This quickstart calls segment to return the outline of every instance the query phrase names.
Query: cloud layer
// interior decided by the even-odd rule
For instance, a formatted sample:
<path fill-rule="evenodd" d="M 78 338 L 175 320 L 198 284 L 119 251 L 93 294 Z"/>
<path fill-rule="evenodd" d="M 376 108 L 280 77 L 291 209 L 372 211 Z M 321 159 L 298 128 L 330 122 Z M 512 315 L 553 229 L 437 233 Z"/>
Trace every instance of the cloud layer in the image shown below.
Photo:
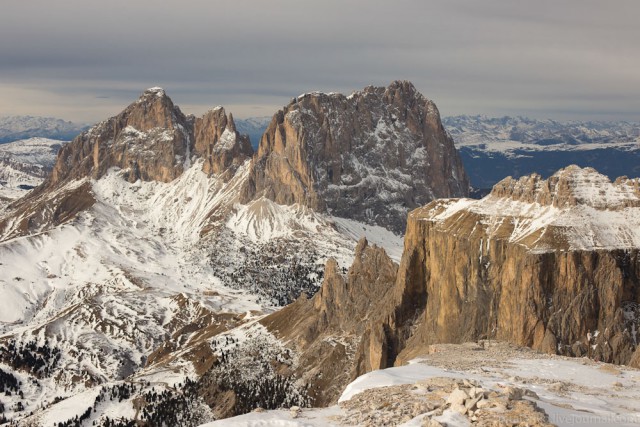
<path fill-rule="evenodd" d="M 526 115 L 539 118 L 640 120 L 640 24 L 640 3 L 636 0 L 597 1 L 591 0 L 538 1 L 402 0 L 325 0 L 321 2 L 283 0 L 205 1 L 160 2 L 148 0 L 99 2 L 82 0 L 48 1 L 4 2 L 0 19 L 0 115 L 19 114 L 52 115 L 72 120 L 93 121 L 115 114 L 147 87 L 161 85 L 186 112 L 199 113 L 220 103 L 239 116 L 270 115 L 293 96 L 311 90 L 350 92 L 370 84 L 385 85 L 395 79 L 411 79 L 422 93 L 436 102 L 443 114 Z"/>

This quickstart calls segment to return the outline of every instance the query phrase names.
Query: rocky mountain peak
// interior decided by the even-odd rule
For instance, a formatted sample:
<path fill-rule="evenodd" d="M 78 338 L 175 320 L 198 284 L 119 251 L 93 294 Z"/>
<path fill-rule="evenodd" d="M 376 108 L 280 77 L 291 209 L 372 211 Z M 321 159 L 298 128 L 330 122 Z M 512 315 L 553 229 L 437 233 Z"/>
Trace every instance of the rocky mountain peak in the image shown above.
<path fill-rule="evenodd" d="M 130 105 L 121 113 L 117 116 L 125 127 L 130 126 L 140 131 L 144 132 L 156 128 L 173 128 L 185 122 L 186 118 L 177 106 L 176 107 L 162 88 L 154 87 L 144 91 L 138 100 Z"/>
<path fill-rule="evenodd" d="M 298 374 L 311 385 L 310 389 L 317 405 L 325 405 L 335 401 L 346 384 L 365 372 L 387 366 L 386 353 L 383 349 L 386 342 L 385 334 L 381 326 L 382 320 L 393 308 L 392 291 L 398 268 L 381 247 L 370 245 L 364 237 L 358 242 L 354 262 L 345 275 L 334 259 L 329 259 L 326 263 L 322 288 L 310 299 L 301 297 L 294 303 L 264 318 L 260 322 L 279 337 L 293 345 L 299 357 Z"/>
<path fill-rule="evenodd" d="M 491 195 L 495 197 L 502 197 L 527 203 L 537 203 L 541 205 L 562 208 L 574 206 L 586 206 L 600 210 L 610 210 L 633 206 L 640 207 L 640 197 L 639 180 L 622 177 L 612 183 L 608 177 L 591 168 L 582 168 L 574 164 L 558 171 L 546 180 L 536 173 L 516 179 L 510 177 L 506 178 L 494 186 Z"/>
<path fill-rule="evenodd" d="M 468 180 L 452 141 L 443 128 L 436 106 L 420 94 L 410 82 L 397 81 L 386 88 L 371 86 L 347 96 L 335 93 L 326 94 L 317 92 L 300 95 L 274 116 L 260 143 L 258 154 L 252 166 L 249 182 L 242 193 L 245 201 L 264 196 L 282 204 L 300 204 L 338 216 L 353 218 L 367 223 L 385 226 L 399 233 L 403 233 L 408 210 L 439 197 L 465 196 L 468 192 Z"/>
<path fill-rule="evenodd" d="M 152 87 L 147 89 L 143 92 L 142 98 L 143 97 L 154 97 L 163 98 L 167 97 L 166 93 L 162 87 Z"/>
<path fill-rule="evenodd" d="M 230 178 L 238 167 L 254 154 L 248 136 L 239 134 L 231 113 L 227 115 L 224 107 L 218 107 L 205 113 L 201 118 L 196 119 L 194 128 L 195 138 L 194 151 L 204 159 L 203 171 L 208 174 L 223 174 L 225 179 Z"/>
<path fill-rule="evenodd" d="M 112 167 L 118 167 L 126 171 L 127 179 L 132 182 L 138 179 L 144 180 L 171 181 L 181 174 L 190 151 L 192 123 L 171 100 L 161 88 L 152 88 L 143 92 L 140 98 L 131 104 L 120 114 L 98 124 L 81 134 L 61 150 L 51 176 L 44 184 L 45 189 L 66 181 L 85 177 L 100 178 Z"/>

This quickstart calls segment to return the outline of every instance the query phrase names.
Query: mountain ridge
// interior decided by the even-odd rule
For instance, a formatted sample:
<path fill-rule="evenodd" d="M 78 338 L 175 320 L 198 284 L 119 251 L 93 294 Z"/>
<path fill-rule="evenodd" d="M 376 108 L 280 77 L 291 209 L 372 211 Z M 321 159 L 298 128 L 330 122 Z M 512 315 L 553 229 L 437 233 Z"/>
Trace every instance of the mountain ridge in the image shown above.
<path fill-rule="evenodd" d="M 280 340 L 299 356 L 297 376 L 309 384 L 313 395 L 324 405 L 333 403 L 338 390 L 356 377 L 372 370 L 401 365 L 430 351 L 434 344 L 490 340 L 505 341 L 546 353 L 591 358 L 609 363 L 637 365 L 640 358 L 637 333 L 640 328 L 640 233 L 640 196 L 637 180 L 622 178 L 612 182 L 594 170 L 570 166 L 546 180 L 536 175 L 515 180 L 507 178 L 482 200 L 460 199 L 439 199 L 409 213 L 403 254 L 399 265 L 394 265 L 383 250 L 360 240 L 354 262 L 347 272 L 337 270 L 331 260 L 327 263 L 321 290 L 311 299 L 303 298 L 260 321 Z M 598 228 L 615 229 L 619 238 L 599 241 Z M 588 227 L 576 219 L 576 213 L 591 220 Z M 626 212 L 625 221 L 615 221 L 615 212 Z M 585 182 L 595 186 L 584 191 Z M 596 211 L 603 215 L 588 216 Z"/>
<path fill-rule="evenodd" d="M 0 288 L 4 297 L 0 302 L 0 364 L 2 371 L 19 378 L 23 386 L 2 403 L 12 408 L 6 415 L 21 422 L 65 421 L 81 417 L 91 405 L 99 409 L 87 421 L 104 422 L 112 406 L 98 402 L 107 393 L 121 397 L 122 416 L 135 417 L 127 409 L 135 402 L 147 401 L 145 420 L 158 416 L 177 394 L 190 401 L 195 412 L 210 419 L 211 411 L 202 400 L 212 393 L 192 394 L 187 387 L 206 387 L 210 369 L 245 368 L 227 365 L 232 338 L 220 345 L 220 333 L 237 333 L 236 327 L 255 333 L 268 342 L 276 342 L 256 320 L 305 294 L 314 295 L 323 279 L 323 267 L 329 257 L 335 258 L 338 271 L 351 263 L 358 238 L 363 236 L 400 254 L 400 237 L 373 221 L 367 224 L 317 211 L 302 203 L 280 204 L 260 194 L 244 202 L 240 197 L 254 166 L 248 139 L 238 133 L 234 118 L 222 108 L 211 110 L 200 119 L 184 115 L 161 88 L 151 88 L 117 115 L 94 126 L 60 149 L 51 176 L 25 197 L 13 203 L 0 215 Z M 270 371 L 264 387 L 277 386 L 284 376 Z M 24 360 L 48 359 L 45 365 L 26 366 Z M 248 340 L 246 347 L 239 346 L 234 355 L 253 349 L 254 340 Z M 57 416 L 51 413 L 74 404 L 74 409 Z M 283 362 L 292 363 L 284 352 L 277 355 Z M 305 402 L 304 390 L 292 389 Z M 162 396 L 152 402 L 150 395 L 156 392 Z M 186 420 L 188 414 L 181 412 L 175 416 Z"/>
<path fill-rule="evenodd" d="M 36 137 L 61 140 L 70 140 L 74 138 L 83 131 L 89 128 L 89 125 L 75 123 L 52 117 L 43 117 L 26 115 L 24 116 L 4 116 L 0 117 L 0 143 L 11 142 Z"/>
<path fill-rule="evenodd" d="M 611 179 L 615 179 L 620 176 L 640 176 L 640 124 L 631 122 L 608 122 L 586 121 L 562 122 L 554 120 L 538 120 L 521 117 L 512 117 L 492 118 L 484 116 L 456 116 L 443 118 L 443 122 L 448 131 L 453 137 L 474 187 L 478 189 L 488 189 L 506 176 L 521 177 L 535 172 L 547 178 L 560 169 L 575 164 L 584 167 L 593 167 Z"/>

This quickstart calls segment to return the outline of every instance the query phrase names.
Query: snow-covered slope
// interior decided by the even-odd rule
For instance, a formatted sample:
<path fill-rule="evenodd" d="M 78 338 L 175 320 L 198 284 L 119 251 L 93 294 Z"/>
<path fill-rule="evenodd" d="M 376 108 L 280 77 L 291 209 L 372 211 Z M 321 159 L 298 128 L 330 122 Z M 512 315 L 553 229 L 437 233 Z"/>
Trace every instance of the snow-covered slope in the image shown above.
<path fill-rule="evenodd" d="M 489 118 L 482 116 L 457 116 L 444 118 L 443 123 L 448 132 L 452 135 L 474 187 L 479 188 L 488 188 L 506 176 L 519 177 L 536 172 L 545 177 L 549 176 L 557 170 L 572 164 L 577 164 L 583 167 L 593 167 L 613 179 L 619 176 L 640 176 L 640 123 L 618 122 L 570 122 L 564 123 L 552 120 L 536 120 L 520 117 Z"/>
<path fill-rule="evenodd" d="M 563 123 L 553 120 L 538 120 L 521 117 L 513 117 L 491 118 L 484 116 L 456 116 L 443 118 L 443 123 L 454 138 L 458 147 L 484 145 L 488 151 L 504 152 L 508 153 L 514 149 L 543 150 L 547 149 L 560 150 L 580 150 L 591 149 L 595 147 L 619 147 L 623 149 L 631 148 L 640 141 L 640 123 L 618 122 L 576 121 Z M 514 156 L 518 154 L 509 153 Z"/>
<path fill-rule="evenodd" d="M 0 143 L 20 140 L 35 137 L 47 138 L 63 140 L 69 140 L 78 135 L 81 131 L 85 130 L 88 126 L 50 117 L 24 116 L 6 116 L 0 118 Z"/>
<path fill-rule="evenodd" d="M 400 238 L 376 228 L 350 226 L 348 234 L 336 222 L 349 223 L 293 206 L 281 206 L 263 199 L 248 205 L 237 204 L 238 190 L 246 178 L 248 162 L 228 182 L 202 173 L 202 159 L 198 161 L 172 182 L 126 182 L 124 171 L 113 169 L 100 179 L 68 183 L 77 186 L 89 181 L 95 204 L 70 223 L 29 236 L 16 238 L 0 243 L 0 369 L 31 385 L 21 388 L 24 397 L 13 395 L 4 406 L 24 405 L 24 410 L 6 412 L 9 418 L 20 418 L 36 410 L 35 420 L 64 421 L 91 407 L 102 387 L 122 387 L 122 381 L 151 382 L 131 395 L 128 408 L 120 416 L 132 411 L 132 399 L 152 389 L 165 390 L 166 384 L 182 383 L 202 368 L 193 354 L 201 354 L 209 362 L 212 351 L 201 353 L 217 333 L 250 321 L 259 313 L 268 312 L 298 296 L 302 291 L 315 292 L 321 279 L 320 273 L 328 256 L 337 257 L 344 266 L 350 264 L 356 241 L 361 235 L 379 236 L 391 246 L 401 245 Z M 11 344 L 20 347 L 35 342 L 34 355 L 47 351 L 59 354 L 56 360 L 37 370 L 23 367 L 2 350 Z M 111 416 L 113 406 L 96 404 L 102 410 L 91 418 Z M 55 398 L 73 398 L 51 406 Z M 75 406 L 76 412 L 56 408 Z"/>
<path fill-rule="evenodd" d="M 503 425 L 505 419 L 516 425 L 539 425 L 535 421 L 561 426 L 583 425 L 588 426 L 633 426 L 640 422 L 637 383 L 640 379 L 640 371 L 590 361 L 543 355 L 501 343 L 492 342 L 479 346 L 474 343 L 432 346 L 432 352 L 412 361 L 408 365 L 371 372 L 358 378 L 345 389 L 339 405 L 324 409 L 285 409 L 274 411 L 256 412 L 207 424 L 202 427 L 267 427 L 286 426 L 290 427 L 364 425 L 388 425 L 408 427 L 427 425 L 426 420 L 431 419 L 450 426 Z M 476 403 L 472 398 L 468 404 L 471 410 L 453 404 L 457 395 L 469 398 L 468 393 L 480 393 Z"/>
<path fill-rule="evenodd" d="M 22 197 L 32 188 L 40 184 L 51 170 L 55 162 L 57 153 L 66 141 L 42 138 L 31 138 L 0 145 L 0 199 L 13 200 Z"/>

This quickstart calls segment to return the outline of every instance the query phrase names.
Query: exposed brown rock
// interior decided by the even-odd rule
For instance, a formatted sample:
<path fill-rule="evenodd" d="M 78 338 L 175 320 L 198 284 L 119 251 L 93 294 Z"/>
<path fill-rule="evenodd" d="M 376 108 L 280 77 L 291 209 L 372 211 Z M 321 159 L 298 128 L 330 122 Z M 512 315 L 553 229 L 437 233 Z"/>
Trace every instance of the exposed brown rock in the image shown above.
<path fill-rule="evenodd" d="M 358 245 L 354 262 L 346 275 L 342 274 L 334 259 L 327 262 L 324 281 L 321 289 L 311 300 L 303 296 L 294 303 L 260 321 L 278 337 L 286 339 L 298 354 L 297 374 L 311 385 L 310 393 L 315 405 L 322 406 L 335 401 L 347 384 L 363 373 L 388 366 L 386 354 L 380 350 L 384 349 L 385 332 L 381 328 L 380 314 L 389 310 L 385 308 L 391 301 L 390 296 L 398 267 L 380 247 L 370 246 L 363 238 Z"/>
<path fill-rule="evenodd" d="M 545 427 L 552 426 L 546 413 L 531 401 L 522 399 L 523 394 L 532 392 L 515 387 L 509 387 L 498 391 L 482 388 L 478 382 L 444 377 L 432 377 L 412 384 L 373 388 L 361 392 L 339 405 L 347 414 L 336 418 L 340 425 L 368 426 L 366 427 L 400 425 L 421 417 L 421 426 L 434 427 L 443 425 L 438 420 L 446 410 L 451 410 L 465 417 L 471 425 L 492 427 L 501 426 L 536 426 Z"/>
<path fill-rule="evenodd" d="M 612 184 L 621 193 L 631 197 L 607 198 L 604 190 L 612 185 L 609 179 L 592 168 L 582 168 L 572 165 L 559 171 L 547 179 L 543 179 L 539 174 L 534 174 L 515 179 L 508 177 L 496 184 L 493 188 L 491 193 L 494 197 L 505 198 L 526 203 L 533 203 L 560 208 L 581 205 L 588 205 L 600 209 L 611 209 L 625 207 L 640 207 L 640 179 L 630 179 L 626 177 L 620 177 Z M 600 197 L 593 197 L 592 188 L 601 189 Z"/>
<path fill-rule="evenodd" d="M 51 227 L 63 224 L 75 218 L 78 213 L 90 208 L 95 202 L 89 181 L 77 185 L 63 186 L 55 191 L 42 193 L 29 199 L 29 203 L 16 203 L 10 215 L 0 218 L 0 239 L 5 240 L 19 236 L 43 231 Z"/>
<path fill-rule="evenodd" d="M 282 204 L 300 203 L 319 211 L 327 211 L 335 215 L 384 226 L 400 233 L 404 232 L 407 211 L 437 198 L 468 195 L 468 181 L 453 142 L 442 126 L 436 106 L 417 91 L 411 83 L 397 80 L 388 87 L 368 87 L 351 95 L 314 93 L 302 95 L 276 114 L 262 138 L 243 196 L 244 201 L 264 196 Z"/>
<path fill-rule="evenodd" d="M 195 142 L 194 151 L 204 159 L 203 171 L 208 174 L 223 175 L 225 179 L 229 179 L 240 165 L 252 156 L 253 152 L 248 136 L 240 135 L 237 131 L 231 113 L 228 118 L 223 107 L 217 107 L 195 121 Z"/>
<path fill-rule="evenodd" d="M 331 403 L 338 395 L 338 390 L 357 375 L 377 368 L 398 365 L 429 352 L 433 343 L 461 343 L 483 339 L 506 341 L 543 352 L 574 356 L 585 356 L 601 361 L 640 366 L 640 351 L 635 350 L 640 326 L 640 249 L 631 247 L 614 248 L 632 242 L 633 238 L 607 241 L 611 248 L 604 248 L 596 237 L 590 242 L 601 247 L 572 249 L 577 244 L 570 225 L 559 226 L 548 215 L 542 232 L 535 229 L 538 213 L 559 215 L 560 220 L 582 208 L 585 212 L 606 211 L 610 216 L 593 215 L 590 221 L 572 226 L 595 230 L 607 218 L 615 220 L 615 212 L 640 218 L 635 211 L 635 180 L 619 180 L 613 184 L 594 171 L 574 167 L 561 171 L 549 183 L 532 176 L 515 183 L 507 180 L 484 200 L 438 200 L 409 214 L 403 257 L 395 278 L 381 250 L 368 248 L 364 242 L 358 245 L 355 262 L 345 278 L 334 261 L 328 261 L 322 288 L 312 300 L 303 299 L 264 319 L 263 323 L 285 342 L 291 342 L 300 357 L 299 375 L 312 385 L 320 405 Z M 511 215 L 518 210 L 535 214 L 531 219 Z M 542 201 L 565 210 L 541 210 Z M 620 225 L 620 235 L 631 235 L 635 231 Z M 582 188 L 586 180 L 600 186 Z M 604 205 L 601 198 L 612 202 Z"/>
<path fill-rule="evenodd" d="M 80 212 L 92 206 L 94 201 L 92 197 L 78 197 L 76 201 L 60 194 L 68 194 L 67 185 L 75 186 L 74 181 L 100 178 L 112 168 L 122 169 L 124 178 L 131 182 L 138 180 L 168 182 L 180 176 L 194 158 L 204 157 L 203 171 L 207 173 L 216 175 L 227 181 L 231 179 L 238 167 L 251 157 L 252 150 L 248 137 L 237 132 L 231 113 L 228 117 L 222 107 L 212 110 L 199 119 L 184 115 L 161 88 L 152 88 L 145 91 L 138 100 L 130 105 L 118 115 L 100 123 L 80 135 L 61 149 L 51 172 L 44 183 L 23 198 L 14 202 L 7 207 L 5 215 L 0 220 L 0 232 L 4 239 L 47 229 L 73 219 Z M 227 214 L 230 207 L 210 212 L 212 216 L 222 216 Z M 86 182 L 83 194 L 90 194 L 91 183 Z M 50 211 L 51 203 L 59 210 Z"/>
<path fill-rule="evenodd" d="M 128 171 L 128 180 L 132 182 L 138 179 L 167 182 L 173 180 L 182 173 L 184 164 L 190 152 L 191 138 L 191 119 L 184 116 L 162 89 L 153 88 L 144 92 L 140 99 L 130 105 L 120 114 L 107 120 L 84 132 L 61 150 L 51 176 L 45 183 L 43 188 L 52 188 L 61 182 L 86 177 L 97 179 L 104 175 L 111 167 L 118 167 Z"/>
<path fill-rule="evenodd" d="M 593 188 L 586 186 L 585 177 L 595 184 L 607 179 L 592 171 L 573 167 L 562 171 L 546 182 L 534 176 L 517 181 L 505 180 L 483 201 L 464 204 L 462 208 L 455 208 L 455 201 L 436 201 L 409 214 L 404 253 L 399 270 L 395 293 L 397 304 L 392 323 L 397 332 L 394 353 L 401 354 L 398 363 L 408 358 L 401 353 L 411 353 L 411 347 L 432 343 L 469 341 L 485 337 L 508 341 L 546 352 L 578 356 L 587 355 L 598 360 L 616 363 L 629 363 L 636 346 L 640 309 L 640 249 L 624 246 L 630 239 L 608 242 L 611 248 L 573 249 L 575 238 L 569 224 L 561 227 L 550 221 L 542 230 L 535 230 L 535 217 L 531 221 L 487 208 L 491 205 L 505 206 L 505 199 L 552 205 L 568 209 L 557 214 L 561 219 L 573 214 L 576 209 L 598 209 L 614 211 L 636 206 L 635 189 L 628 179 L 617 193 L 618 183 L 598 186 L 595 192 L 600 198 L 592 198 Z M 577 230 L 596 230 L 608 218 L 595 216 L 593 221 L 575 225 Z M 528 237 L 513 239 L 518 227 L 526 228 L 537 240 Z M 634 233 L 621 226 L 620 236 Z M 603 205 L 607 198 L 618 202 Z"/>

